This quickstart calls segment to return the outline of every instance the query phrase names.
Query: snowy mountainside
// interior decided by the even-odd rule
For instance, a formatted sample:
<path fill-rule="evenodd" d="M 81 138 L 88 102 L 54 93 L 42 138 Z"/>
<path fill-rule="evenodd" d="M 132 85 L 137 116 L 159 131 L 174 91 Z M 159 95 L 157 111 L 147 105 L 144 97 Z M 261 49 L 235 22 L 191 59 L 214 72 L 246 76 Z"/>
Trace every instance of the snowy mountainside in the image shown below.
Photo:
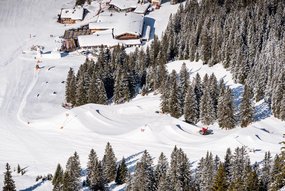
<path fill-rule="evenodd" d="M 61 105 L 64 99 L 66 74 L 70 66 L 76 70 L 84 61 L 85 57 L 74 52 L 59 59 L 42 61 L 39 71 L 35 70 L 35 60 L 21 52 L 29 50 L 32 45 L 40 45 L 45 46 L 46 50 L 51 50 L 57 46 L 56 39 L 50 35 L 58 36 L 63 34 L 65 27 L 56 23 L 56 16 L 61 7 L 74 5 L 74 1 L 65 0 L 60 3 L 56 0 L 43 1 L 39 0 L 5 0 L 0 2 L 0 39 L 2 43 L 0 47 L 0 79 L 1 83 L 0 90 L 0 172 L 4 171 L 5 162 L 9 162 L 13 169 L 19 164 L 23 167 L 27 167 L 27 173 L 23 176 L 19 176 L 14 173 L 17 190 L 51 190 L 50 183 L 39 183 L 34 181 L 36 176 L 54 172 L 57 163 L 65 165 L 67 158 L 75 151 L 79 152 L 82 168 L 86 167 L 87 157 L 91 148 L 95 149 L 101 159 L 108 140 L 113 146 L 117 159 L 134 155 L 137 159 L 141 151 L 147 149 L 155 159 L 162 151 L 169 157 L 174 145 L 181 147 L 188 155 L 191 161 L 197 161 L 209 150 L 223 158 L 226 148 L 247 145 L 252 161 L 261 161 L 265 152 L 269 150 L 274 154 L 279 152 L 280 148 L 279 142 L 283 140 L 282 135 L 285 129 L 285 124 L 269 115 L 266 111 L 266 107 L 262 107 L 262 103 L 256 103 L 265 111 L 260 113 L 257 121 L 247 128 L 237 128 L 227 131 L 219 129 L 216 123 L 210 127 L 215 134 L 207 136 L 202 136 L 198 133 L 200 126 L 189 125 L 181 120 L 173 118 L 168 115 L 157 113 L 160 109 L 160 95 L 138 96 L 128 103 L 117 105 L 110 105 L 106 106 L 90 104 L 69 110 L 64 109 Z M 198 72 L 202 75 L 214 73 L 219 79 L 224 78 L 228 85 L 237 90 L 235 96 L 237 100 L 243 88 L 239 85 L 234 83 L 230 73 L 220 65 L 209 67 L 199 62 L 192 63 L 188 61 L 176 61 L 168 64 L 168 70 L 179 70 L 183 62 L 187 65 L 192 77 Z M 159 11 L 151 13 L 149 17 L 157 18 L 155 23 L 156 33 L 160 36 L 167 23 L 168 15 L 176 10 L 177 6 L 166 4 Z M 0 188 L 4 182 L 0 180 Z M 0 179 L 4 180 L 1 172 Z"/>

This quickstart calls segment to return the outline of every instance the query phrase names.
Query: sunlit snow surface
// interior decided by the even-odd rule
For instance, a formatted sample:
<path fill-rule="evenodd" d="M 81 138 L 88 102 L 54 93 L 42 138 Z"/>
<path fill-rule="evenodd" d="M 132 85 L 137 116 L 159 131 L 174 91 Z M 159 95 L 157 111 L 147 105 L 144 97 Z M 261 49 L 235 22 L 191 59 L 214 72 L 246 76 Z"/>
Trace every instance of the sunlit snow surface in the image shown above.
<path fill-rule="evenodd" d="M 175 145 L 182 148 L 193 162 L 199 160 L 208 150 L 223 157 L 227 147 L 247 146 L 252 161 L 260 161 L 266 151 L 270 150 L 273 154 L 278 153 L 280 148 L 279 142 L 283 140 L 282 135 L 285 129 L 285 124 L 271 116 L 269 110 L 263 102 L 258 103 L 255 117 L 257 121 L 247 128 L 236 128 L 232 130 L 225 131 L 218 128 L 217 124 L 210 126 L 214 134 L 207 136 L 201 136 L 198 132 L 202 124 L 194 126 L 185 123 L 181 120 L 159 113 L 160 95 L 138 96 L 127 104 L 103 106 L 91 104 L 69 110 L 63 109 L 61 105 L 64 99 L 64 90 L 67 71 L 72 66 L 76 71 L 86 58 L 76 53 L 65 55 L 60 59 L 42 60 L 40 71 L 35 71 L 35 61 L 29 53 L 22 54 L 23 50 L 28 53 L 32 45 L 44 45 L 46 51 L 52 50 L 58 46 L 56 37 L 62 35 L 66 27 L 55 22 L 61 7 L 72 7 L 75 2 L 63 1 L 63 5 L 56 0 L 22 0 L 1 0 L 0 5 L 0 105 L 0 172 L 4 172 L 5 163 L 9 162 L 14 170 L 18 163 L 23 167 L 27 167 L 27 172 L 23 177 L 13 173 L 18 190 L 51 190 L 51 184 L 47 182 L 43 183 L 35 182 L 35 176 L 54 172 L 56 166 L 58 162 L 64 166 L 69 156 L 75 151 L 79 152 L 82 168 L 86 167 L 87 157 L 91 148 L 95 149 L 101 159 L 108 140 L 112 145 L 119 161 L 123 157 L 129 157 L 127 161 L 131 170 L 143 150 L 147 149 L 153 157 L 158 157 L 162 150 L 168 157 Z M 192 78 L 198 73 L 202 75 L 214 73 L 219 79 L 223 78 L 233 90 L 236 105 L 238 104 L 243 90 L 242 86 L 233 83 L 230 73 L 220 65 L 212 67 L 205 66 L 201 62 L 193 63 L 186 61 L 179 61 L 168 64 L 169 72 L 173 69 L 179 71 L 183 62 L 186 63 Z M 166 26 L 170 14 L 178 8 L 165 3 L 160 10 L 151 13 L 148 17 L 156 19 L 155 23 L 156 33 L 160 35 Z M 0 177 L 0 188 L 3 183 L 3 173 Z"/>

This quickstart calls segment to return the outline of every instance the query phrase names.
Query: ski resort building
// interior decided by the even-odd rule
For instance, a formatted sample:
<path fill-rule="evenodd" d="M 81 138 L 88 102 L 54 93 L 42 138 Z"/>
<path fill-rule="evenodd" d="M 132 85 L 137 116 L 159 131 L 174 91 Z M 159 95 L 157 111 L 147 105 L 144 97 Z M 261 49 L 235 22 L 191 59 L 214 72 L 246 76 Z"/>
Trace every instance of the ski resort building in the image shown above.
<path fill-rule="evenodd" d="M 126 40 L 120 40 L 113 38 L 113 34 L 112 30 L 108 30 L 104 31 L 99 31 L 91 35 L 79 36 L 78 39 L 78 43 L 80 48 L 97 48 L 102 46 L 111 48 L 116 46 L 118 45 L 122 45 L 126 47 L 135 46 L 139 46 L 141 45 L 141 41 L 140 39 Z"/>
<path fill-rule="evenodd" d="M 126 40 L 137 39 L 141 38 L 144 24 L 144 17 L 143 15 L 130 12 L 130 13 L 121 14 L 119 13 L 103 13 L 99 15 L 97 22 L 91 23 L 89 23 L 89 30 L 93 33 L 95 33 L 99 31 L 112 30 L 112 38 L 114 38 L 120 40 Z"/>
<path fill-rule="evenodd" d="M 124 11 L 129 12 L 134 11 L 136 9 L 138 1 L 136 0 L 113 0 L 108 4 L 110 5 L 110 9 L 112 9 L 116 10 L 120 12 Z"/>
<path fill-rule="evenodd" d="M 139 39 L 142 35 L 143 28 L 144 22 L 144 16 L 142 15 L 137 14 L 133 13 L 127 13 L 129 14 L 125 14 L 121 20 L 119 21 L 114 29 L 113 34 L 114 32 L 114 38 L 121 40 Z"/>
<path fill-rule="evenodd" d="M 61 13 L 59 15 L 58 21 L 59 23 L 68 24 L 73 24 L 77 21 L 82 21 L 84 17 L 84 8 L 83 8 L 79 6 L 80 7 L 75 7 L 72 9 L 61 9 Z"/>
<path fill-rule="evenodd" d="M 162 0 L 151 0 L 152 5 L 156 6 L 160 6 L 162 4 Z"/>
<path fill-rule="evenodd" d="M 63 41 L 62 45 L 61 50 L 68 51 L 72 51 L 79 47 L 78 40 L 78 36 L 89 35 L 91 34 L 91 31 L 89 30 L 87 25 L 77 29 L 72 29 L 66 30 L 62 38 L 63 38 Z"/>

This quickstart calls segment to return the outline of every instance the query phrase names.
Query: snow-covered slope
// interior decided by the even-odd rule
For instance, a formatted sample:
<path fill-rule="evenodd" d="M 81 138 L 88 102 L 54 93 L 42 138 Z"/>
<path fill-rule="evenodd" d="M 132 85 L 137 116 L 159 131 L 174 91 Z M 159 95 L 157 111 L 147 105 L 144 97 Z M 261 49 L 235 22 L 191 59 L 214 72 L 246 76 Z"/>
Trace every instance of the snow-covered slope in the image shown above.
<path fill-rule="evenodd" d="M 239 128 L 228 131 L 220 130 L 216 124 L 209 127 L 214 130 L 214 135 L 202 136 L 198 134 L 199 126 L 193 126 L 164 114 L 158 113 L 160 101 L 159 95 L 138 96 L 127 104 L 105 106 L 97 105 L 87 105 L 69 110 L 62 108 L 61 104 L 64 99 L 64 83 L 69 67 L 78 68 L 85 58 L 75 53 L 65 55 L 61 59 L 45 60 L 40 64 L 41 70 L 35 71 L 35 61 L 30 55 L 22 54 L 22 51 L 28 51 L 32 45 L 43 45 L 48 51 L 56 47 L 57 38 L 49 35 L 57 36 L 62 35 L 65 27 L 56 23 L 56 15 L 62 6 L 72 6 L 75 2 L 51 0 L 44 1 L 40 0 L 2 0 L 0 4 L 0 83 L 0 172 L 4 171 L 5 163 L 9 162 L 14 169 L 18 163 L 23 167 L 27 167 L 27 172 L 25 176 L 15 176 L 18 189 L 50 190 L 52 186 L 48 183 L 35 183 L 35 176 L 54 172 L 56 166 L 58 162 L 64 166 L 68 157 L 76 150 L 79 154 L 82 164 L 85 168 L 90 149 L 94 148 L 101 158 L 108 140 L 112 145 L 117 158 L 133 156 L 138 158 L 140 152 L 146 149 L 156 158 L 162 151 L 169 156 L 174 146 L 182 147 L 192 161 L 196 161 L 209 150 L 215 154 L 224 155 L 226 148 L 247 145 L 250 152 L 253 161 L 262 159 L 264 152 L 269 150 L 273 153 L 278 153 L 280 148 L 279 143 L 282 139 L 282 134 L 285 129 L 285 124 L 275 118 L 271 117 L 262 103 L 258 103 L 257 121 L 248 128 L 243 129 Z M 241 86 L 233 83 L 230 73 L 218 65 L 211 68 L 200 63 L 191 63 L 187 61 L 178 61 L 168 64 L 169 72 L 173 69 L 179 70 L 182 63 L 186 62 L 192 78 L 198 71 L 202 76 L 206 73 L 210 74 L 214 72 L 218 78 L 223 78 L 234 90 L 237 102 L 242 90 Z M 156 18 L 156 32 L 161 33 L 167 23 L 168 15 L 178 7 L 165 4 L 161 9 L 150 14 L 149 17 Z M 4 176 L 0 174 L 0 180 Z"/>

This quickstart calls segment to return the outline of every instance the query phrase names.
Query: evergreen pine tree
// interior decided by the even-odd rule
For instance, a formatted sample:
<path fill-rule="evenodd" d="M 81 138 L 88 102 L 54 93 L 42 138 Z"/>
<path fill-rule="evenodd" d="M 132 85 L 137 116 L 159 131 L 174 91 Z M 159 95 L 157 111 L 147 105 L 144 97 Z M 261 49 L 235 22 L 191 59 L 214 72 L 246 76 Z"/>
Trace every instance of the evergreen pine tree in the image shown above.
<path fill-rule="evenodd" d="M 54 187 L 53 186 L 53 191 L 60 191 L 62 189 L 63 179 L 64 172 L 60 164 L 58 164 L 52 180 L 52 184 Z"/>
<path fill-rule="evenodd" d="M 190 85 L 186 94 L 186 96 L 184 106 L 184 115 L 185 121 L 189 123 L 196 124 L 199 120 L 198 105 L 195 94 L 194 89 L 191 85 Z"/>
<path fill-rule="evenodd" d="M 183 190 L 187 191 L 192 189 L 191 170 L 190 168 L 191 166 L 189 162 L 189 160 L 185 153 L 181 150 L 183 149 L 177 149 L 176 145 L 171 155 L 170 170 L 169 174 L 171 182 L 171 184 L 174 190 Z"/>
<path fill-rule="evenodd" d="M 67 103 L 71 103 L 73 106 L 75 103 L 75 97 L 76 85 L 76 81 L 74 72 L 72 68 L 70 68 L 68 74 L 66 81 L 65 98 Z"/>
<path fill-rule="evenodd" d="M 104 84 L 102 80 L 98 79 L 97 81 L 98 89 L 98 102 L 96 103 L 106 105 L 107 103 L 108 97 L 107 99 L 107 94 L 105 89 Z"/>
<path fill-rule="evenodd" d="M 143 156 L 142 154 L 141 160 L 137 163 L 133 177 L 133 181 L 131 186 L 132 190 L 141 191 L 154 191 L 155 189 L 155 187 L 154 180 L 155 182 L 154 175 L 152 164 L 153 164 L 152 159 L 148 152 L 146 151 L 144 151 Z"/>
<path fill-rule="evenodd" d="M 104 177 L 107 182 L 111 182 L 111 181 L 115 180 L 116 172 L 116 158 L 114 152 L 110 143 L 108 142 L 105 148 L 105 153 L 102 161 L 103 167 L 103 173 Z"/>
<path fill-rule="evenodd" d="M 181 105 L 182 111 L 183 113 L 185 99 L 187 91 L 188 91 L 190 81 L 189 83 L 189 73 L 185 63 L 183 63 L 181 67 L 181 69 L 179 75 L 179 95 L 180 95 L 179 97 Z"/>
<path fill-rule="evenodd" d="M 124 157 L 118 167 L 115 180 L 116 184 L 120 185 L 125 183 L 127 182 L 128 170 L 125 159 Z"/>
<path fill-rule="evenodd" d="M 96 77 L 93 77 L 91 80 L 88 90 L 87 94 L 88 96 L 88 103 L 98 103 L 98 87 L 96 81 L 97 81 Z"/>
<path fill-rule="evenodd" d="M 69 158 L 66 165 L 66 170 L 63 177 L 63 191 L 79 191 L 81 187 L 80 177 L 81 175 L 81 170 L 79 158 L 79 157 L 76 151 L 74 154 L 74 155 Z"/>
<path fill-rule="evenodd" d="M 200 118 L 201 122 L 205 124 L 205 125 L 209 125 L 213 123 L 215 119 L 215 113 L 214 108 L 213 101 L 210 94 L 209 89 L 206 87 L 201 99 L 200 106 Z"/>
<path fill-rule="evenodd" d="M 172 84 L 170 96 L 170 100 L 169 104 L 170 108 L 170 112 L 171 116 L 176 117 L 174 118 L 179 118 L 181 115 L 181 103 L 180 105 L 179 101 L 178 84 L 176 79 L 175 79 Z"/>
<path fill-rule="evenodd" d="M 6 167 L 6 172 L 4 174 L 4 180 L 3 191 L 16 191 L 16 187 L 14 181 L 12 177 L 12 174 L 11 169 L 9 164 L 7 162 Z"/>
<path fill-rule="evenodd" d="M 244 90 L 244 92 L 242 98 L 242 102 L 240 107 L 241 119 L 241 127 L 247 127 L 252 121 L 253 123 L 253 105 L 251 99 L 251 91 L 247 85 L 245 85 Z"/>
<path fill-rule="evenodd" d="M 228 182 L 229 183 L 232 179 L 231 172 L 232 164 L 232 160 L 233 156 L 231 152 L 231 150 L 229 147 L 226 152 L 226 154 L 224 160 L 224 167 L 226 175 L 226 179 Z"/>
<path fill-rule="evenodd" d="M 102 168 L 97 156 L 97 155 L 93 148 L 90 152 L 87 167 L 87 183 L 89 186 L 91 190 L 95 191 L 100 190 L 104 190 L 104 180 L 103 175 Z"/>
<path fill-rule="evenodd" d="M 247 168 L 250 164 L 249 156 L 248 155 L 244 146 L 240 148 L 236 148 L 232 160 L 231 176 L 232 176 L 230 188 L 232 190 L 243 188 L 244 188 L 244 181 L 242 180 L 245 180 L 247 175 Z"/>
<path fill-rule="evenodd" d="M 273 191 L 278 190 L 285 186 L 285 166 L 284 164 L 285 154 L 283 150 L 280 155 L 277 155 L 275 156 L 272 170 L 271 175 L 270 174 L 271 179 L 269 187 L 269 191 Z"/>
<path fill-rule="evenodd" d="M 167 174 L 169 164 L 168 163 L 166 156 L 165 157 L 164 153 L 161 153 L 158 160 L 158 163 L 155 169 L 155 181 L 157 185 L 161 184 L 163 184 L 159 182 L 164 181 L 165 181 Z"/>
<path fill-rule="evenodd" d="M 83 76 L 81 76 L 78 80 L 76 86 L 76 106 L 80 106 L 86 104 L 87 102 L 87 93 L 85 87 L 85 82 Z"/>
<path fill-rule="evenodd" d="M 213 181 L 213 185 L 211 189 L 213 191 L 223 191 L 227 190 L 228 185 L 227 182 L 226 172 L 223 164 L 220 164 L 218 168 L 218 170 L 215 176 Z"/>
<path fill-rule="evenodd" d="M 262 162 L 262 166 L 260 178 L 260 189 L 261 191 L 265 191 L 268 190 L 270 181 L 270 175 L 272 167 L 271 164 L 272 166 L 272 161 L 270 152 L 266 152 L 265 155 L 265 156 Z"/>
<path fill-rule="evenodd" d="M 232 94 L 230 88 L 228 88 L 224 91 L 222 91 L 219 97 L 218 104 L 218 110 L 217 108 L 218 113 L 217 118 L 218 116 L 218 123 L 220 127 L 226 129 L 230 129 L 234 128 L 235 124 L 234 113 L 233 105 L 233 101 Z"/>
<path fill-rule="evenodd" d="M 194 90 L 196 97 L 198 108 L 198 112 L 200 115 L 200 106 L 201 98 L 203 94 L 202 87 L 201 77 L 200 77 L 199 73 L 197 73 L 193 83 L 194 87 Z"/>

